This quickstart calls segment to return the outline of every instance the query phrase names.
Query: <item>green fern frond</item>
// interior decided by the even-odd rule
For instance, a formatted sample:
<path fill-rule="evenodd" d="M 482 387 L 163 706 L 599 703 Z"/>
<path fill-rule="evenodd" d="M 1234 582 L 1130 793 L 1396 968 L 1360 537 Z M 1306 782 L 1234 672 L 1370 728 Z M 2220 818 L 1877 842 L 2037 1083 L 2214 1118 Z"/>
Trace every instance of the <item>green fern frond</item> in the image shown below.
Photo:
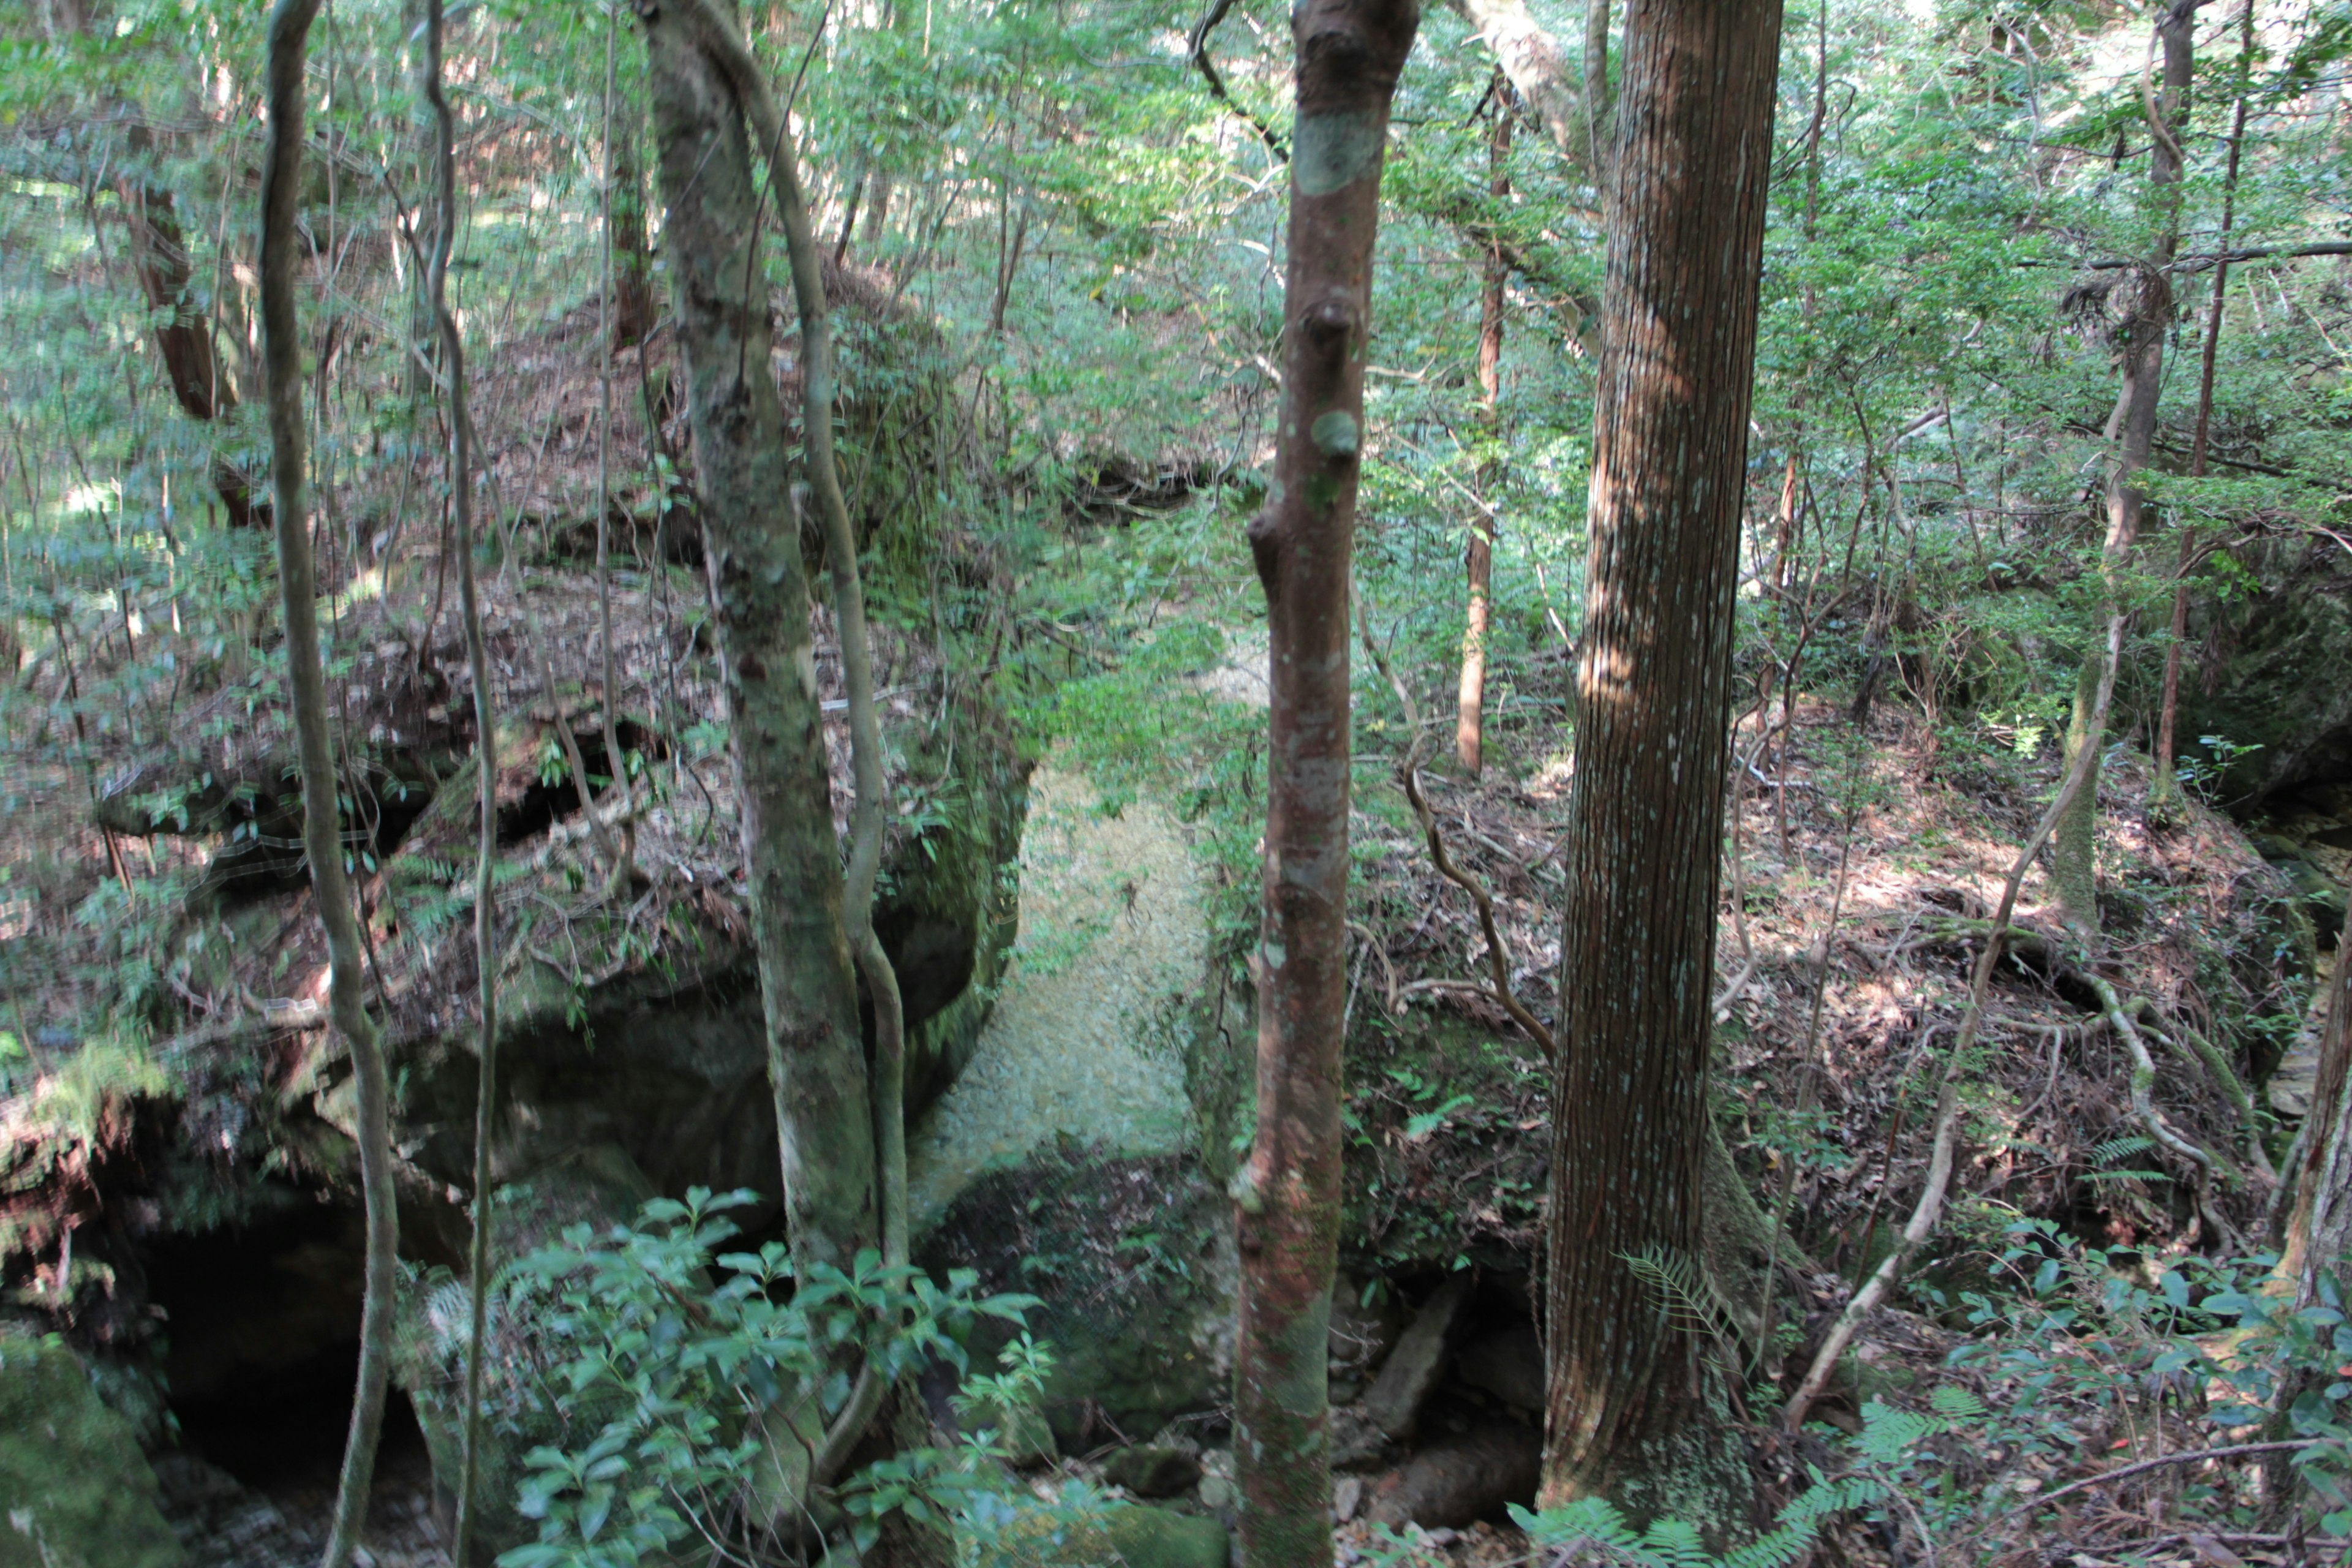
<path fill-rule="evenodd" d="M 1971 1390 L 1962 1385 L 1948 1384 L 1938 1385 L 1930 1394 L 1930 1405 L 1937 1414 L 1954 1425 L 1983 1421 L 1990 1415 L 1990 1407 Z"/>
<path fill-rule="evenodd" d="M 2150 1151 L 2155 1147 L 2153 1141 L 2145 1135 L 2126 1134 L 2109 1139 L 2095 1146 L 2089 1152 L 2090 1164 L 2104 1170 L 2112 1167 L 2126 1158 Z"/>
<path fill-rule="evenodd" d="M 1693 1258 L 1660 1246 L 1623 1256 L 1634 1277 L 1658 1294 L 1666 1318 L 1685 1331 L 1707 1334 L 1727 1347 L 1737 1347 L 1742 1340 L 1734 1317 L 1714 1282 Z"/>

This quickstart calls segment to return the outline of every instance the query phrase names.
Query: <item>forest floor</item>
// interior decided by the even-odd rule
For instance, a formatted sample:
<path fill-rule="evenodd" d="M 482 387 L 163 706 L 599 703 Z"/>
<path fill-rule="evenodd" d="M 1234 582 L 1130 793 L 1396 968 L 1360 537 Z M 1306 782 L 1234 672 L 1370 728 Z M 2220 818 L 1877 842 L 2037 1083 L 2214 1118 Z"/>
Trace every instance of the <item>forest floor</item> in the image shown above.
<path fill-rule="evenodd" d="M 1033 773 L 1021 864 L 1022 933 L 971 1063 L 909 1134 L 909 1207 L 916 1232 L 929 1230 L 971 1179 L 992 1166 L 1009 1165 L 1052 1138 L 1076 1140 L 1118 1156 L 1176 1154 L 1187 1146 L 1191 1116 L 1181 1055 L 1169 1037 L 1169 1012 L 1196 990 L 1205 961 L 1207 931 L 1198 867 L 1185 829 L 1156 801 L 1108 802 L 1080 776 L 1060 771 L 1050 761 Z"/>

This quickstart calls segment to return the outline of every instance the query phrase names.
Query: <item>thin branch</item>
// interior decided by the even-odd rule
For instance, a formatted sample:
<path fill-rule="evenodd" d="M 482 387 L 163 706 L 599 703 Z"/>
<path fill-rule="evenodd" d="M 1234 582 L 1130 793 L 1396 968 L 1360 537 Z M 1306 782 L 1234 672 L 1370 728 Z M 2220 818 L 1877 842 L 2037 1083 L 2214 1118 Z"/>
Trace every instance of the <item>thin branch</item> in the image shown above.
<path fill-rule="evenodd" d="M 1208 51 L 1209 37 L 1229 12 L 1233 0 L 1215 0 L 1210 11 L 1194 28 L 1188 38 L 1188 58 L 1206 80 L 1212 95 L 1253 128 L 1276 163 L 1286 163 L 1289 155 L 1281 139 L 1265 120 L 1234 98 Z"/>
<path fill-rule="evenodd" d="M 1433 863 L 1439 872 L 1470 896 L 1477 910 L 1492 981 L 1490 987 L 1469 986 L 1498 1004 L 1543 1051 L 1548 1059 L 1558 1054 L 1554 1034 L 1519 1002 L 1510 983 L 1508 955 L 1495 920 L 1491 898 L 1482 883 L 1452 863 L 1436 818 L 1420 787 L 1418 773 L 1425 742 L 1418 707 L 1371 635 L 1368 614 L 1361 621 L 1361 641 L 1369 656 L 1402 705 L 1412 739 L 1398 768 L 1405 793 L 1417 816 Z M 1435 983 L 1417 983 L 1436 990 Z M 1462 984 L 1446 982 L 1445 988 Z"/>
<path fill-rule="evenodd" d="M 1958 1072 L 1976 1042 L 1993 973 L 2000 959 L 2024 874 L 2090 778 L 2099 748 L 2081 747 L 2057 794 L 2012 864 L 1983 950 L 1977 963 L 1958 1037 L 1948 1054 L 1939 1087 L 1934 1140 L 1927 1184 L 1898 1243 L 1842 1310 L 1784 1412 L 1785 1426 L 1796 1432 L 1828 1383 L 1862 1325 L 1890 1293 L 1908 1260 L 1929 1237 L 1938 1223 L 1954 1167 L 1958 1131 Z M 2116 611 L 2110 614 L 2088 733 L 2102 734 L 2112 702 L 2126 617 Z"/>

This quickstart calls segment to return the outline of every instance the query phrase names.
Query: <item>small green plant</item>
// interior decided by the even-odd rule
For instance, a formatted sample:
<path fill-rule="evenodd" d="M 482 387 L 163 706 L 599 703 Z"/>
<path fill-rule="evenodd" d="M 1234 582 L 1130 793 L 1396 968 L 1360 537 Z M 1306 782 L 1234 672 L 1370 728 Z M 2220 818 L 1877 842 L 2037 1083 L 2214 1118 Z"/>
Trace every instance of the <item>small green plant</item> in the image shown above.
<path fill-rule="evenodd" d="M 1597 1561 L 1621 1568 L 1783 1568 L 1807 1555 L 1830 1523 L 1845 1514 L 1888 1505 L 1909 1482 L 1914 1452 L 1924 1440 L 1983 1415 L 1982 1405 L 1964 1390 L 1948 1385 L 1936 1391 L 1932 1413 L 1904 1412 L 1873 1401 L 1864 1411 L 1864 1430 L 1852 1446 L 1853 1468 L 1833 1479 L 1816 1472 L 1810 1486 L 1785 1509 L 1773 1528 L 1755 1541 L 1719 1555 L 1707 1549 L 1698 1527 L 1685 1520 L 1658 1520 L 1638 1532 L 1607 1500 L 1591 1498 L 1535 1514 L 1515 1505 L 1510 1513 L 1538 1552 L 1555 1549 L 1583 1552 L 1578 1561 Z"/>
<path fill-rule="evenodd" d="M 582 1442 L 532 1448 L 520 1498 L 522 1514 L 540 1522 L 541 1541 L 503 1552 L 499 1568 L 627 1568 L 659 1560 L 684 1540 L 763 1536 L 765 1515 L 779 1509 L 776 1459 L 839 1413 L 861 1363 L 894 1381 L 933 1360 L 967 1369 L 966 1338 L 983 1318 L 1019 1321 L 1034 1298 L 976 1295 L 977 1274 L 958 1270 L 942 1287 L 916 1268 L 887 1267 L 868 1250 L 848 1270 L 817 1269 L 796 1279 L 784 1246 L 772 1241 L 754 1252 L 720 1250 L 738 1232 L 723 1212 L 752 1201 L 752 1194 L 692 1191 L 686 1199 L 648 1202 L 635 1225 L 598 1235 L 583 1225 L 514 1265 L 503 1282 L 501 1317 L 543 1321 L 552 1404 Z M 843 1530 L 860 1552 L 872 1546 L 890 1514 L 949 1530 L 996 1480 L 1001 1435 L 983 1429 L 953 1449 L 906 1449 L 846 1479 L 829 1499 Z M 1033 1402 L 1049 1361 L 1024 1339 L 1006 1352 L 995 1374 L 974 1382 L 998 1408 L 1017 1410 Z"/>

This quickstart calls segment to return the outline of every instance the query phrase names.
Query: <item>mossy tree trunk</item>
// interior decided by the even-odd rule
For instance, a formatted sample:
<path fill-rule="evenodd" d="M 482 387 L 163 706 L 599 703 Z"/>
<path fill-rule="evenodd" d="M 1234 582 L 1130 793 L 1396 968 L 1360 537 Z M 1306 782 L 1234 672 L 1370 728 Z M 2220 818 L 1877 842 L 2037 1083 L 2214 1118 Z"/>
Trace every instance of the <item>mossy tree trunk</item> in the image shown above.
<path fill-rule="evenodd" d="M 1781 11 L 1777 0 L 1636 0 L 1627 8 L 1596 418 L 1576 763 L 1549 1211 L 1549 1382 L 1543 1497 L 1558 1503 L 1635 1483 L 1671 1494 L 1706 1403 L 1700 1345 L 1672 1321 L 1633 1265 L 1644 1254 L 1696 1264 L 1702 1256 L 1702 1172 L 1708 1134 L 1706 1089 L 1735 588 Z"/>
<path fill-rule="evenodd" d="M 2147 501 L 2136 480 L 2149 462 L 2163 384 L 2164 349 L 2175 306 L 2166 271 L 2178 247 L 2178 189 L 2184 171 L 2180 142 L 2193 74 L 2194 13 L 2201 0 L 2168 0 L 2155 22 L 2163 58 L 2161 89 L 2149 108 L 2151 197 L 2159 209 L 2155 241 L 2145 262 L 2129 269 L 2111 293 L 2111 312 L 2120 303 L 2122 318 L 2116 332 L 2121 381 L 2108 430 L 2112 441 L 2105 483 L 2107 526 L 2101 559 L 2107 602 L 2101 624 L 2116 610 L 2123 574 L 2136 553 Z M 2052 879 L 2064 920 L 2081 932 L 2096 933 L 2095 858 L 2099 757 L 2105 741 L 2103 726 L 2094 733 L 2089 721 L 2103 655 L 2095 647 L 2083 661 L 2067 734 L 2065 758 L 2069 766 L 2085 745 L 2095 749 L 2090 775 L 2053 835 Z"/>
<path fill-rule="evenodd" d="M 1333 1561 L 1327 1372 L 1328 1311 L 1340 1220 L 1342 1029 L 1349 858 L 1350 558 L 1360 451 L 1374 239 L 1391 100 L 1420 22 L 1414 0 L 1304 0 L 1292 11 L 1297 117 L 1290 171 L 1283 389 L 1275 487 L 1248 535 L 1268 605 L 1271 705 L 1259 994 L 1256 1142 L 1237 1184 L 1242 1272 L 1234 1407 L 1244 1568 L 1297 1568 Z"/>
<path fill-rule="evenodd" d="M 365 1211 L 366 1259 L 357 1384 L 331 1536 L 322 1558 L 323 1568 L 343 1568 L 360 1540 L 386 1396 L 394 1302 L 396 1227 L 385 1065 L 374 1024 L 364 1011 L 362 935 L 344 870 L 335 765 L 317 613 L 317 587 L 307 513 L 307 450 L 301 400 L 301 344 L 296 310 L 297 214 L 300 193 L 307 37 L 320 0 L 278 0 L 268 26 L 268 94 L 269 132 L 262 174 L 260 259 L 266 383 L 272 446 L 276 532 L 285 626 L 288 675 L 304 805 L 304 847 L 330 954 L 330 1005 L 333 1023 L 351 1053 L 355 1080 L 357 1132 Z"/>
<path fill-rule="evenodd" d="M 687 367 L 696 479 L 740 805 L 742 837 L 779 1131 L 785 1202 L 795 1262 L 849 1267 L 858 1250 L 879 1243 L 874 1137 L 851 955 L 845 935 L 843 876 L 834 826 L 800 531 L 791 503 L 785 422 L 771 365 L 772 330 L 759 227 L 766 208 L 755 187 L 745 109 L 685 7 L 642 1 L 673 306 Z"/>

